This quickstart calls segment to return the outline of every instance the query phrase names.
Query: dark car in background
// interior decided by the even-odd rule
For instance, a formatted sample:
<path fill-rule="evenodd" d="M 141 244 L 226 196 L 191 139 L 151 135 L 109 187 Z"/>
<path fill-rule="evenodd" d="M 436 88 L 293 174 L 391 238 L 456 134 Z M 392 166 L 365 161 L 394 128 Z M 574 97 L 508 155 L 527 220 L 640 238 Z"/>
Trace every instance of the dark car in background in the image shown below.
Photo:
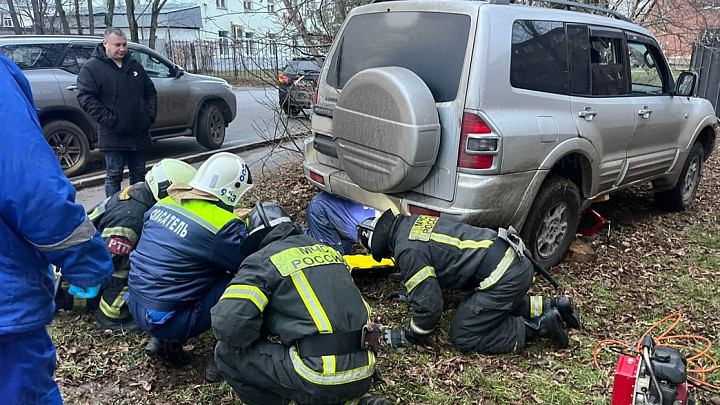
<path fill-rule="evenodd" d="M 97 147 L 97 124 L 80 106 L 77 99 L 77 76 L 83 63 L 90 58 L 95 48 L 101 41 L 102 37 L 62 36 L 7 35 L 0 37 L 0 51 L 18 65 L 29 80 L 35 101 L 38 117 L 46 139 L 55 152 L 66 175 L 71 176 L 80 173 L 89 161 L 90 151 Z M 128 43 L 128 52 L 142 65 L 153 82 L 158 94 L 158 113 L 156 121 L 150 129 L 153 140 L 181 136 L 194 136 L 201 145 L 209 149 L 219 149 L 224 142 L 226 126 L 236 117 L 237 102 L 231 86 L 223 79 L 187 73 L 181 68 L 150 48 L 134 43 Z"/>
<path fill-rule="evenodd" d="M 285 68 L 278 78 L 279 86 L 279 104 L 285 113 L 291 116 L 295 116 L 301 113 L 305 109 L 311 108 L 314 94 L 319 76 L 322 68 L 313 59 L 293 59 Z"/>

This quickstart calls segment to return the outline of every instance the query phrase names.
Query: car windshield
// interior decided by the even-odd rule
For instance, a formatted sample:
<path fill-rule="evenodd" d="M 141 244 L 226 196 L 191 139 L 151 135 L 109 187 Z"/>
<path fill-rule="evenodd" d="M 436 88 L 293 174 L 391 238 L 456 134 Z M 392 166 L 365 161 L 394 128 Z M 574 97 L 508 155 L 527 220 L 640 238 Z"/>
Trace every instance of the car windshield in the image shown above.
<path fill-rule="evenodd" d="M 471 19 L 467 15 L 447 13 L 415 12 L 393 12 L 356 15 L 349 20 L 334 54 L 327 76 L 327 83 L 340 90 L 352 76 L 363 70 L 376 67 L 397 66 L 406 68 L 417 74 L 427 85 L 437 102 L 451 101 L 456 98 L 467 46 Z"/>

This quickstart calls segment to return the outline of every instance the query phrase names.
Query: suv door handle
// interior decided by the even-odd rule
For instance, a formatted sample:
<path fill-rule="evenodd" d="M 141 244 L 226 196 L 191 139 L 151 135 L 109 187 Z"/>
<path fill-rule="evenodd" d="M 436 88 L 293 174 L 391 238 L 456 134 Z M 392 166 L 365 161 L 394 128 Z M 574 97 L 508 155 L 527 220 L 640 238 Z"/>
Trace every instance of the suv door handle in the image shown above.
<path fill-rule="evenodd" d="M 653 110 L 651 110 L 646 106 L 645 105 L 642 109 L 638 110 L 638 115 L 642 116 L 643 119 L 648 119 Z"/>
<path fill-rule="evenodd" d="M 65 88 L 68 90 L 73 91 L 77 90 L 77 85 L 70 85 Z"/>
<path fill-rule="evenodd" d="M 591 107 L 587 107 L 583 110 L 578 112 L 578 116 L 585 119 L 587 121 L 592 121 L 593 117 L 597 115 L 597 112 L 593 110 L 592 109 Z"/>

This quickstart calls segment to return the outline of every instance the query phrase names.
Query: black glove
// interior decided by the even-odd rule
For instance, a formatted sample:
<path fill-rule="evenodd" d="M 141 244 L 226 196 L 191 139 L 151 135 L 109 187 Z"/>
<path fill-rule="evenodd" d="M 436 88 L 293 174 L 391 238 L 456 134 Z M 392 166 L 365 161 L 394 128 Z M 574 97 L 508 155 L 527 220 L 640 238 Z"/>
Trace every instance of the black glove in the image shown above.
<path fill-rule="evenodd" d="M 383 341 L 388 345 L 394 348 L 399 348 L 408 346 L 413 345 L 407 339 L 405 335 L 405 330 L 399 329 L 385 329 L 383 332 Z"/>
<path fill-rule="evenodd" d="M 388 300 L 397 301 L 408 302 L 408 298 L 407 294 L 405 290 L 399 290 L 390 293 L 385 296 L 383 300 Z"/>

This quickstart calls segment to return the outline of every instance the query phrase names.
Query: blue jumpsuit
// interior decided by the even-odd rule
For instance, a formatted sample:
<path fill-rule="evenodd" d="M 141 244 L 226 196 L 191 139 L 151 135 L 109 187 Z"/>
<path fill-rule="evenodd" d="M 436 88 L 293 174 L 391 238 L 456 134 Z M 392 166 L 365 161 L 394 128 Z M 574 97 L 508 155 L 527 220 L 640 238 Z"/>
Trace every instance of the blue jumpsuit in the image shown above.
<path fill-rule="evenodd" d="M 0 53 L 0 84 L 3 94 L 0 98 L 0 221 L 0 307 L 0 402 L 11 404 L 62 404 L 59 389 L 52 376 L 56 365 L 55 348 L 44 327 L 52 321 L 54 310 L 54 277 L 50 263 L 62 268 L 63 276 L 70 284 L 85 288 L 101 284 L 112 275 L 113 267 L 109 253 L 100 235 L 87 217 L 82 205 L 75 203 L 75 190 L 64 174 L 54 153 L 45 140 L 37 116 L 28 81 L 17 67 Z"/>
<path fill-rule="evenodd" d="M 311 201 L 307 209 L 307 216 L 308 228 L 304 228 L 303 232 L 321 243 L 334 248 L 344 254 L 350 254 L 353 243 L 357 243 L 357 233 L 356 226 L 367 218 L 380 215 L 374 209 L 365 207 L 362 205 L 325 192 L 320 192 Z"/>

